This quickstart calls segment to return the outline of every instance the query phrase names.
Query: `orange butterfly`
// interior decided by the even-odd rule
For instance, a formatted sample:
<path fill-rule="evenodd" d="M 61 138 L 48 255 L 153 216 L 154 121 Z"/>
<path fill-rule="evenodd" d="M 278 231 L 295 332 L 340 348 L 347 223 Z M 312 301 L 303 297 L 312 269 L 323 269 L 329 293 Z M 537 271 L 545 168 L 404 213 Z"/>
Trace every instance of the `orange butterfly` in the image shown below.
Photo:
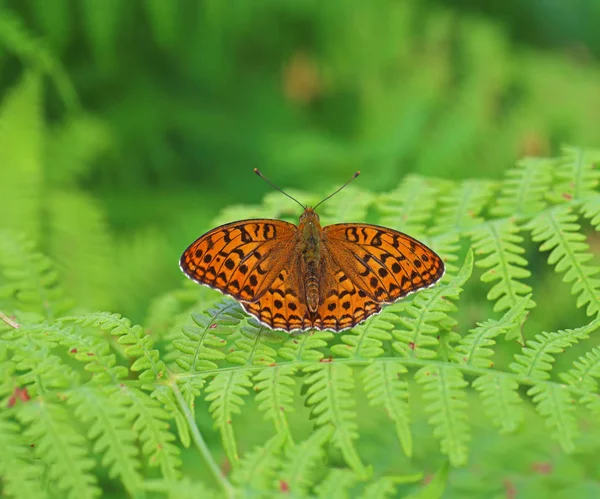
<path fill-rule="evenodd" d="M 435 284 L 444 275 L 444 265 L 440 257 L 428 247 L 407 235 L 389 228 L 369 224 L 343 223 L 321 227 L 319 217 L 313 208 L 303 206 L 304 211 L 300 217 L 298 226 L 281 220 L 265 219 L 242 220 L 217 227 L 200 237 L 185 250 L 180 260 L 180 267 L 187 276 L 199 283 L 216 289 L 238 300 L 246 311 L 270 328 L 287 331 L 312 329 L 340 331 L 354 326 L 380 311 L 382 304 L 389 304 L 415 291 Z M 353 178 L 317 205 L 328 199 L 360 174 L 356 172 Z M 298 202 L 272 184 L 255 168 L 256 173 L 282 193 Z"/>

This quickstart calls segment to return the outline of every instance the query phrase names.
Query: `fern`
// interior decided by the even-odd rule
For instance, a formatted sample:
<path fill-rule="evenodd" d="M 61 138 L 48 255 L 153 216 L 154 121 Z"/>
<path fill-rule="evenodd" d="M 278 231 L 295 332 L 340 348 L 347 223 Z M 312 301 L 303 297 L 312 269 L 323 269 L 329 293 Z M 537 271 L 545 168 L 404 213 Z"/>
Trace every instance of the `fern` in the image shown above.
<path fill-rule="evenodd" d="M 138 451 L 135 444 L 136 435 L 122 418 L 125 409 L 119 403 L 119 397 L 114 397 L 114 393 L 105 394 L 103 390 L 86 386 L 69 397 L 69 403 L 75 407 L 75 415 L 86 423 L 91 423 L 88 435 L 89 440 L 94 442 L 94 452 L 103 455 L 102 465 L 109 467 L 109 476 L 113 478 L 119 476 L 128 492 L 132 493 L 140 488 L 141 482 L 140 463 L 137 457 Z"/>
<path fill-rule="evenodd" d="M 257 393 L 256 400 L 259 404 L 258 408 L 264 413 L 265 419 L 269 419 L 273 422 L 276 432 L 289 443 L 293 444 L 293 437 L 291 433 L 290 426 L 287 418 L 287 414 L 295 410 L 293 404 L 295 392 L 294 391 L 296 384 L 294 377 L 298 367 L 291 365 L 285 365 L 280 367 L 276 366 L 259 371 L 253 378 L 254 388 Z"/>
<path fill-rule="evenodd" d="M 459 369 L 447 366 L 422 367 L 416 374 L 416 381 L 424 386 L 423 398 L 428 401 L 426 411 L 433 414 L 428 420 L 434 427 L 434 436 L 440 439 L 441 451 L 449 457 L 451 463 L 456 466 L 464 465 L 467 459 L 467 444 L 470 439 L 466 408 L 466 395 L 464 388 L 468 385 Z"/>
<path fill-rule="evenodd" d="M 328 362 L 309 366 L 303 369 L 309 375 L 304 382 L 308 387 L 306 404 L 311 408 L 311 419 L 315 419 L 315 426 L 319 428 L 326 425 L 331 425 L 334 429 L 331 439 L 341 451 L 345 461 L 354 469 L 359 476 L 365 474 L 364 466 L 357 452 L 353 441 L 358 438 L 358 430 L 353 409 L 355 403 L 350 395 L 354 387 L 354 381 L 352 369 L 346 364 Z"/>
<path fill-rule="evenodd" d="M 327 476 L 316 488 L 317 497 L 321 499 L 344 499 L 348 497 L 348 489 L 352 488 L 357 483 L 357 477 L 350 470 L 335 468 L 329 472 Z"/>
<path fill-rule="evenodd" d="M 19 484 L 30 484 L 35 496 L 97 497 L 110 485 L 130 495 L 150 494 L 221 497 L 293 495 L 297 497 L 439 497 L 444 492 L 466 495 L 457 469 L 482 458 L 483 446 L 530 474 L 532 455 L 539 459 L 557 452 L 570 463 L 596 451 L 593 442 L 582 442 L 583 430 L 590 438 L 598 433 L 600 357 L 595 338 L 600 318 L 578 327 L 547 327 L 543 311 L 551 305 L 536 279 L 524 230 L 543 251 L 550 250 L 549 261 L 571 286 L 590 316 L 599 313 L 597 269 L 590 263 L 594 247 L 587 244 L 576 214 L 590 218 L 595 228 L 597 213 L 596 175 L 588 166 L 593 153 L 568 153 L 563 160 L 527 160 L 500 182 L 436 182 L 413 176 L 390 195 L 377 197 L 367 192 L 353 208 L 354 196 L 330 199 L 329 218 L 374 211 L 417 230 L 451 263 L 443 281 L 386 308 L 357 327 L 339 334 L 323 331 L 286 333 L 270 330 L 246 315 L 236 301 L 188 286 L 155 301 L 147 330 L 116 313 L 76 311 L 65 298 L 59 270 L 25 237 L 6 230 L 0 241 L 0 400 L 7 408 L 0 418 L 0 441 L 7 451 L 0 461 L 5 495 L 28 497 Z M 476 487 L 489 496 L 502 489 L 505 469 L 493 466 Z M 408 203 L 389 201 L 422 188 L 426 216 Z M 493 285 L 486 295 L 471 278 L 474 264 L 484 269 L 482 281 Z M 571 198 L 553 195 L 578 176 Z M 219 433 L 218 444 L 203 435 L 210 420 Z M 428 485 L 414 485 L 430 469 L 440 470 Z M 222 448 L 227 460 L 220 468 L 212 455 Z M 267 214 L 286 210 L 270 204 L 257 208 Z M 552 292 L 568 306 L 560 289 Z M 553 176 L 552 167 L 559 163 L 562 171 Z M 508 450 L 530 447 L 530 454 Z M 451 468 L 439 462 L 438 449 Z M 388 428 L 385 439 L 374 432 Z"/>
<path fill-rule="evenodd" d="M 276 435 L 262 446 L 246 454 L 246 455 L 232 474 L 232 482 L 248 494 L 272 489 L 276 480 L 277 470 L 281 463 L 281 454 L 286 439 L 280 435 Z"/>
<path fill-rule="evenodd" d="M 388 417 L 395 423 L 396 433 L 404 451 L 409 458 L 412 454 L 413 443 L 409 425 L 410 424 L 408 397 L 407 369 L 402 364 L 387 363 L 374 363 L 366 367 L 363 372 L 364 388 L 372 406 L 383 406 Z"/>
<path fill-rule="evenodd" d="M 3 477 L 3 489 L 7 496 L 23 498 L 42 498 L 49 497 L 41 478 L 44 474 L 44 467 L 34 460 L 26 438 L 22 434 L 22 427 L 13 421 L 8 420 L 6 416 L 0 419 L 0 444 L 3 450 L 3 457 L 0 461 L 0 471 Z"/>
<path fill-rule="evenodd" d="M 564 272 L 563 281 L 568 282 L 573 282 L 572 293 L 578 295 L 577 306 L 581 307 L 587 305 L 586 311 L 589 316 L 600 312 L 600 280 L 594 277 L 599 271 L 598 267 L 584 264 L 593 257 L 588 251 L 589 247 L 585 240 L 585 236 L 579 232 L 580 225 L 576 223 L 577 217 L 568 206 L 559 206 L 544 212 L 536 217 L 529 223 L 528 227 L 532 232 L 533 241 L 544 243 L 539 247 L 543 251 L 552 250 L 548 258 L 548 263 L 556 266 L 557 272 Z"/>
<path fill-rule="evenodd" d="M 546 207 L 545 197 L 551 185 L 552 177 L 553 162 L 537 158 L 528 158 L 518 162 L 516 168 L 508 170 L 495 204 L 490 210 L 493 215 L 503 217 L 527 217 L 538 213 Z"/>
<path fill-rule="evenodd" d="M 472 232 L 473 246 L 477 255 L 485 255 L 485 258 L 478 260 L 476 266 L 487 269 L 480 279 L 484 282 L 500 281 L 493 285 L 486 298 L 495 302 L 493 311 L 503 311 L 516 304 L 519 298 L 532 292 L 530 287 L 519 280 L 527 278 L 532 274 L 526 269 L 527 261 L 521 256 L 525 251 L 522 247 L 523 237 L 517 234 L 519 229 L 511 220 L 506 219 L 483 224 Z"/>
<path fill-rule="evenodd" d="M 526 377 L 530 377 L 541 380 L 545 380 L 550 378 L 549 372 L 554 361 L 552 354 L 561 353 L 579 340 L 587 339 L 592 332 L 597 329 L 600 324 L 600 318 L 581 328 L 573 330 L 567 330 L 551 333 L 544 333 L 536 335 L 535 340 L 529 341 L 520 354 L 515 355 L 515 361 L 509 367 L 516 373 Z"/>
<path fill-rule="evenodd" d="M 494 192 L 494 184 L 482 181 L 466 181 L 441 197 L 440 201 L 439 214 L 436 218 L 435 224 L 432 228 L 433 233 L 437 234 L 455 231 L 460 232 L 464 231 L 480 223 L 483 219 L 480 214 Z"/>
<path fill-rule="evenodd" d="M 250 379 L 249 373 L 242 371 L 226 371 L 216 375 L 206 389 L 207 395 L 205 399 L 211 403 L 209 410 L 215 421 L 215 427 L 219 429 L 227 456 L 231 463 L 236 464 L 239 460 L 236 441 L 233 426 L 232 416 L 241 412 L 240 406 L 244 403 L 241 396 L 248 395 L 248 388 L 252 386 Z"/>
<path fill-rule="evenodd" d="M 380 196 L 377 205 L 381 213 L 381 225 L 391 227 L 419 238 L 426 233 L 427 225 L 430 221 L 437 204 L 436 201 L 443 189 L 442 185 L 416 175 L 411 175 L 406 177 L 398 188 Z"/>
<path fill-rule="evenodd" d="M 325 454 L 324 445 L 330 439 L 333 432 L 332 428 L 328 426 L 323 426 L 312 434 L 309 439 L 294 447 L 288 447 L 281 471 L 280 478 L 281 482 L 280 487 L 282 492 L 290 492 L 301 497 L 307 496 L 310 488 L 315 481 L 315 478 L 322 474 L 322 470 Z"/>
<path fill-rule="evenodd" d="M 57 487 L 69 497 L 93 498 L 99 496 L 101 492 L 95 475 L 90 472 L 95 465 L 93 458 L 89 457 L 85 439 L 70 423 L 67 411 L 55 400 L 42 400 L 27 404 L 18 411 L 19 422 L 27 427 L 24 434 L 28 441 L 35 446 L 35 455 L 48 467 L 48 478 L 56 483 Z"/>
<path fill-rule="evenodd" d="M 580 148 L 569 147 L 565 147 L 563 151 L 563 155 L 559 160 L 555 174 L 557 178 L 555 189 L 557 195 L 567 200 L 580 201 L 597 194 L 596 190 L 600 182 L 600 172 L 595 166 L 594 162 L 600 159 L 600 151 L 587 151 Z"/>
<path fill-rule="evenodd" d="M 433 289 L 420 292 L 406 309 L 406 316 L 400 318 L 400 327 L 392 333 L 396 341 L 392 344 L 393 348 L 401 354 L 406 356 L 431 359 L 437 356 L 437 350 L 442 351 L 447 355 L 451 346 L 446 341 L 442 342 L 441 339 L 455 341 L 450 332 L 443 336 L 438 334 L 441 330 L 450 331 L 455 325 L 455 321 L 448 316 L 448 312 L 455 311 L 455 307 L 449 299 L 457 299 L 462 289 L 461 287 L 472 273 L 473 257 L 470 251 L 459 274 L 447 284 L 438 286 Z"/>

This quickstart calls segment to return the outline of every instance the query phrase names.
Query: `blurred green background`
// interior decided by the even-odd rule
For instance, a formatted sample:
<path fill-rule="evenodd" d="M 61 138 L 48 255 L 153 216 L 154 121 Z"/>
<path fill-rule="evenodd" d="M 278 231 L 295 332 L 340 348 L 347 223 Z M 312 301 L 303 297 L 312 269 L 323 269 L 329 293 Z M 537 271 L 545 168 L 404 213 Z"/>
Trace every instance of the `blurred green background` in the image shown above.
<path fill-rule="evenodd" d="M 59 264 L 66 286 L 82 308 L 114 310 L 142 322 L 150 301 L 160 293 L 179 286 L 183 279 L 176 263 L 184 247 L 209 228 L 220 210 L 233 203 L 256 204 L 271 188 L 251 173 L 254 167 L 304 201 L 326 194 L 360 168 L 359 187 L 380 192 L 392 189 L 408 172 L 445 178 L 499 177 L 523 155 L 557 155 L 562 143 L 599 147 L 600 133 L 600 1 L 448 1 L 270 0 L 246 2 L 219 0 L 0 0 L 0 198 L 3 204 L 0 227 L 24 231 Z"/>

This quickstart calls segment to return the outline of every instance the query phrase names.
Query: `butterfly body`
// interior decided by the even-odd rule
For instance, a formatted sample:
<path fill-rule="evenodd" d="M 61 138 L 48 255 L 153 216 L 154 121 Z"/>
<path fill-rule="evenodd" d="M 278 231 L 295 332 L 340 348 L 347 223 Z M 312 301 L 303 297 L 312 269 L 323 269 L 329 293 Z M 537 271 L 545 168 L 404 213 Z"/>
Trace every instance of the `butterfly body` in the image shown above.
<path fill-rule="evenodd" d="M 389 228 L 366 224 L 343 223 L 321 227 L 317 213 L 311 208 L 306 208 L 300 218 L 298 226 L 281 220 L 255 219 L 238 221 L 215 228 L 199 238 L 186 249 L 180 260 L 180 268 L 191 279 L 220 291 L 237 299 L 246 311 L 268 327 L 288 331 L 314 329 L 340 331 L 354 326 L 381 310 L 383 304 L 391 303 L 412 292 L 435 284 L 444 274 L 444 265 L 440 257 L 425 245 L 407 235 Z"/>
<path fill-rule="evenodd" d="M 300 240 L 297 246 L 298 258 L 301 268 L 299 274 L 305 276 L 304 285 L 306 302 L 310 312 L 314 313 L 317 311 L 319 302 L 319 276 L 325 274 L 320 270 L 321 258 L 321 245 L 323 233 L 318 216 L 312 208 L 307 208 L 302 215 L 299 222 L 298 231 L 300 236 Z"/>

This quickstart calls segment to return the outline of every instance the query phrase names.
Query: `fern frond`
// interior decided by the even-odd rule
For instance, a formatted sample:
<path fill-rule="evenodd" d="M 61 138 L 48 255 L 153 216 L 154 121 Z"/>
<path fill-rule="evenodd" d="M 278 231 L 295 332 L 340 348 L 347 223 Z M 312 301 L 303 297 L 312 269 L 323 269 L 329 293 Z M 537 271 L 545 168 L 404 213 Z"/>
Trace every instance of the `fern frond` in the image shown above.
<path fill-rule="evenodd" d="M 292 365 L 285 365 L 283 366 L 275 366 L 266 368 L 260 371 L 254 376 L 253 380 L 255 384 L 254 388 L 257 392 L 256 398 L 259 410 L 263 411 L 265 419 L 271 420 L 275 427 L 277 434 L 286 437 L 288 444 L 293 442 L 286 414 L 294 411 L 294 388 L 296 384 L 294 377 L 297 367 Z"/>
<path fill-rule="evenodd" d="M 141 326 L 132 324 L 128 319 L 122 317 L 118 314 L 113 314 L 105 312 L 98 312 L 86 315 L 61 318 L 61 322 L 72 322 L 87 327 L 96 327 L 113 335 L 119 337 L 118 343 L 125 346 L 124 354 L 130 357 L 137 358 L 130 368 L 133 372 L 139 372 L 139 379 L 145 381 L 152 381 L 161 379 L 166 370 L 166 366 L 160 358 L 158 350 L 152 348 L 154 343 L 151 337 L 145 333 Z"/>
<path fill-rule="evenodd" d="M 329 341 L 334 337 L 333 333 L 326 331 L 315 331 L 310 334 L 302 334 L 292 333 L 289 339 L 284 342 L 283 346 L 278 349 L 278 355 L 284 359 L 290 361 L 319 361 L 325 357 L 324 353 L 320 349 L 327 347 Z"/>
<path fill-rule="evenodd" d="M 75 415 L 82 421 L 89 424 L 88 439 L 94 442 L 93 451 L 98 454 L 103 454 L 102 464 L 108 468 L 110 478 L 120 477 L 128 493 L 132 495 L 139 490 L 142 480 L 135 433 L 131 429 L 127 421 L 123 419 L 123 408 L 120 396 L 115 390 L 107 394 L 100 388 L 88 385 L 70 393 L 68 397 L 68 402 L 75 407 Z"/>
<path fill-rule="evenodd" d="M 406 456 L 412 457 L 412 437 L 410 429 L 410 419 L 408 399 L 408 384 L 404 377 L 408 370 L 401 364 L 394 362 L 374 362 L 366 367 L 362 374 L 365 392 L 372 406 L 382 406 L 388 416 L 395 424 L 397 436 Z"/>
<path fill-rule="evenodd" d="M 238 466 L 233 471 L 231 477 L 231 481 L 238 486 L 240 490 L 251 496 L 253 493 L 262 494 L 269 490 L 273 490 L 281 463 L 281 457 L 282 449 L 286 441 L 285 436 L 278 434 L 271 438 L 263 445 L 254 449 L 246 454 L 240 461 Z"/>
<path fill-rule="evenodd" d="M 551 436 L 557 440 L 565 452 L 572 452 L 575 448 L 574 441 L 579 434 L 577 419 L 574 413 L 576 409 L 575 400 L 568 387 L 564 385 L 559 385 L 552 383 L 537 383 L 527 391 L 528 396 L 531 396 L 538 412 L 546 421 L 546 425 L 551 431 Z"/>
<path fill-rule="evenodd" d="M 49 497 L 48 492 L 42 486 L 43 467 L 36 461 L 27 441 L 23 436 L 21 426 L 14 422 L 7 420 L 4 415 L 0 420 L 0 446 L 2 453 L 0 460 L 0 474 L 2 478 L 3 495 L 20 499 L 33 499 Z"/>
<path fill-rule="evenodd" d="M 275 345 L 281 343 L 283 339 L 281 335 L 252 319 L 235 331 L 237 337 L 233 341 L 233 346 L 229 348 L 229 352 L 226 357 L 227 361 L 232 364 L 243 365 L 270 365 L 276 362 L 276 350 L 270 345 Z"/>
<path fill-rule="evenodd" d="M 92 373 L 92 381 L 99 385 L 103 384 L 114 385 L 118 384 L 120 380 L 127 378 L 129 374 L 128 367 L 116 364 L 116 356 L 112 351 L 109 343 L 100 334 L 91 334 L 87 328 L 73 327 L 70 326 L 61 328 L 61 338 L 60 343 L 68 348 L 68 352 L 70 356 L 85 365 L 85 370 Z"/>
<path fill-rule="evenodd" d="M 26 341 L 35 338 L 35 328 L 31 337 L 28 333 L 33 331 L 27 326 L 19 328 L 19 334 L 23 335 L 21 341 L 14 341 L 17 337 L 13 337 L 13 343 L 11 347 L 13 351 L 12 359 L 16 372 L 23 372 L 19 377 L 19 385 L 24 385 L 34 394 L 41 394 L 58 389 L 65 389 L 80 382 L 80 374 L 71 366 L 64 363 L 62 357 L 53 352 L 54 342 Z"/>
<path fill-rule="evenodd" d="M 248 388 L 253 386 L 250 380 L 250 373 L 245 371 L 225 371 L 217 374 L 209 384 L 206 390 L 206 401 L 211 402 L 209 409 L 214 421 L 214 425 L 220 432 L 226 454 L 232 465 L 236 466 L 239 460 L 236 441 L 232 421 L 232 416 L 241 412 L 241 407 L 244 402 L 241 397 L 249 394 Z"/>
<path fill-rule="evenodd" d="M 467 445 L 470 437 L 466 411 L 467 406 L 465 388 L 468 384 L 464 379 L 461 371 L 453 367 L 432 365 L 421 368 L 414 377 L 418 383 L 424 385 L 423 399 L 427 402 L 426 411 L 433 415 L 427 420 L 434 428 L 434 436 L 440 440 L 441 451 L 448 456 L 453 466 L 463 466 L 467 460 Z"/>
<path fill-rule="evenodd" d="M 596 231 L 600 231 L 600 196 L 595 195 L 589 198 L 583 205 L 581 209 L 582 213 L 584 217 L 590 219 L 590 222 L 594 227 Z"/>
<path fill-rule="evenodd" d="M 59 283 L 59 276 L 54 266 L 48 258 L 35 251 L 33 243 L 25 237 L 8 231 L 0 231 L 0 303 L 3 309 L 16 312 L 35 312 L 50 320 L 68 311 L 73 303 L 67 299 L 63 289 Z"/>
<path fill-rule="evenodd" d="M 211 376 L 207 374 L 203 376 L 197 374 L 192 376 L 182 376 L 177 380 L 178 386 L 179 386 L 186 404 L 190 407 L 194 407 L 195 400 L 200 394 L 205 385 L 207 380 Z"/>
<path fill-rule="evenodd" d="M 500 433 L 504 434 L 514 432 L 520 425 L 524 418 L 522 401 L 518 393 L 519 386 L 518 382 L 511 378 L 498 373 L 492 372 L 493 373 L 483 375 L 474 380 L 472 386 L 480 392 L 486 414 L 491 419 L 493 424 L 500 429 Z"/>
<path fill-rule="evenodd" d="M 173 349 L 170 357 L 174 359 L 178 366 L 187 372 L 196 372 L 218 368 L 216 362 L 225 359 L 226 355 L 222 350 L 227 344 L 227 339 L 223 338 L 223 332 L 233 332 L 233 328 L 239 327 L 240 322 L 246 317 L 242 312 L 238 303 L 230 299 L 225 299 L 208 308 L 204 313 L 192 313 L 192 318 L 197 326 L 184 326 L 178 334 L 170 336 L 171 345 Z M 215 332 L 221 333 L 218 337 Z"/>
<path fill-rule="evenodd" d="M 370 192 L 353 186 L 348 186 L 326 202 L 319 209 L 322 213 L 321 217 L 325 225 L 332 223 L 340 223 L 352 221 L 357 221 L 366 219 L 368 209 L 374 199 L 374 195 Z"/>
<path fill-rule="evenodd" d="M 560 353 L 580 340 L 589 338 L 590 334 L 600 327 L 600 317 L 585 326 L 575 329 L 562 330 L 557 332 L 546 332 L 536 335 L 534 340 L 529 340 L 526 345 L 522 349 L 520 354 L 514 355 L 515 362 L 512 362 L 509 367 L 514 372 L 522 376 L 539 380 L 546 380 L 550 378 L 550 371 L 555 360 L 554 354 Z"/>
<path fill-rule="evenodd" d="M 155 497 L 155 494 L 160 494 L 159 497 L 165 497 L 168 499 L 220 499 L 224 496 L 218 494 L 213 490 L 209 488 L 203 483 L 199 481 L 193 481 L 189 477 L 185 477 L 180 480 L 154 479 L 144 481 L 144 490 L 153 494 L 149 497 Z"/>
<path fill-rule="evenodd" d="M 182 327 L 187 323 L 193 311 L 197 309 L 199 302 L 203 297 L 203 293 L 212 293 L 210 289 L 206 287 L 198 287 L 190 280 L 186 280 L 185 285 L 181 288 L 174 289 L 155 298 L 151 302 L 147 312 L 145 322 L 147 329 L 160 338 L 169 342 L 165 359 L 169 361 L 171 349 L 171 342 L 178 338 Z M 215 299 L 219 299 L 215 294 Z"/>
<path fill-rule="evenodd" d="M 414 237 L 420 237 L 426 233 L 426 228 L 431 219 L 442 189 L 441 182 L 436 182 L 418 175 L 407 175 L 399 186 L 391 192 L 380 195 L 376 203 L 376 207 L 381 215 L 380 224 L 410 234 Z"/>
<path fill-rule="evenodd" d="M 442 257 L 446 267 L 446 274 L 444 280 L 456 275 L 456 274 L 460 269 L 456 264 L 460 250 L 460 234 L 455 232 L 444 233 L 433 236 L 424 237 L 422 241 L 435 250 L 436 253 Z"/>
<path fill-rule="evenodd" d="M 416 295 L 411 304 L 407 306 L 400 302 L 389 307 L 388 311 L 395 311 L 399 306 L 403 308 L 406 315 L 400 316 L 397 322 L 401 326 L 391 332 L 396 340 L 392 345 L 395 350 L 404 356 L 427 359 L 438 357 L 437 349 L 443 348 L 446 356 L 448 345 L 438 340 L 437 336 L 441 330 L 448 331 L 454 327 L 457 322 L 447 314 L 457 309 L 450 300 L 456 300 L 462 290 L 462 286 L 471 275 L 473 266 L 473 254 L 470 250 L 460 271 L 448 284 L 441 284 L 433 288 L 421 291 Z"/>
<path fill-rule="evenodd" d="M 332 436 L 332 441 L 341 451 L 345 461 L 359 476 L 364 476 L 365 472 L 363 465 L 353 442 L 358 438 L 358 427 L 356 423 L 356 414 L 353 409 L 356 403 L 351 394 L 355 384 L 354 380 L 353 371 L 349 365 L 340 363 L 334 361 L 310 365 L 302 369 L 308 375 L 304 382 L 307 387 L 306 405 L 311 408 L 311 419 L 314 419 L 315 427 L 319 428 L 328 425 L 332 425 L 334 429 Z"/>
<path fill-rule="evenodd" d="M 180 441 L 185 448 L 189 448 L 191 442 L 190 427 L 186 418 L 178 404 L 175 393 L 172 387 L 167 385 L 160 385 L 152 392 L 151 396 L 160 402 L 165 409 L 169 412 L 171 417 L 175 422 Z M 193 407 L 194 398 L 192 398 L 189 407 Z"/>
<path fill-rule="evenodd" d="M 572 294 L 579 295 L 577 299 L 577 308 L 587 305 L 586 314 L 591 315 L 600 312 L 600 279 L 595 277 L 600 271 L 598 267 L 584 264 L 594 256 L 588 252 L 589 246 L 585 241 L 585 236 L 580 232 L 581 227 L 577 222 L 577 217 L 568 206 L 558 206 L 539 215 L 528 224 L 528 228 L 532 231 L 532 239 L 537 242 L 542 242 L 539 250 L 544 251 L 552 250 L 548 258 L 548 263 L 556 266 L 556 271 L 565 273 L 563 282 L 573 282 Z"/>
<path fill-rule="evenodd" d="M 372 482 L 365 487 L 363 492 L 359 497 L 362 499 L 384 499 L 392 497 L 398 497 L 397 487 L 399 484 L 414 483 L 419 481 L 423 478 L 422 474 L 418 473 L 416 474 L 396 477 L 392 476 L 384 476 Z"/>
<path fill-rule="evenodd" d="M 136 432 L 141 443 L 142 454 L 149 458 L 150 465 L 159 467 L 164 478 L 168 480 L 176 480 L 180 474 L 181 461 L 179 448 L 173 444 L 175 438 L 169 427 L 170 414 L 162 407 L 160 403 L 145 392 L 136 388 L 132 388 L 125 385 L 121 389 L 125 406 L 124 417 Z"/>
<path fill-rule="evenodd" d="M 65 495 L 70 498 L 92 498 L 100 496 L 101 492 L 96 477 L 92 472 L 97 464 L 89 456 L 85 439 L 72 424 L 68 414 L 64 407 L 58 403 L 40 399 L 36 401 L 30 401 L 20 407 L 17 413 L 17 417 L 23 426 L 27 426 L 23 434 L 35 449 L 35 455 L 46 465 L 48 476 Z"/>
<path fill-rule="evenodd" d="M 114 243 L 102 207 L 89 195 L 73 190 L 62 190 L 49 194 L 48 199 L 47 217 L 49 233 L 47 237 L 48 251 L 56 260 L 73 296 L 77 296 L 81 307 L 107 309 L 115 305 L 111 294 L 105 291 L 110 288 L 111 282 L 120 277 L 114 264 L 115 258 Z"/>
<path fill-rule="evenodd" d="M 0 222 L 1 229 L 18 231 L 28 237 L 40 237 L 41 231 L 42 189 L 43 175 L 42 154 L 43 126 L 41 92 L 41 81 L 38 74 L 29 71 L 4 99 L 0 113 L 0 166 L 0 198 L 5 206 L 10 208 L 10 216 L 3 216 Z M 4 20 L 0 15 L 0 25 Z"/>
<path fill-rule="evenodd" d="M 485 256 L 474 264 L 478 267 L 488 270 L 481 275 L 482 282 L 496 282 L 489 291 L 487 295 L 488 300 L 495 300 L 494 311 L 498 312 L 508 309 L 516 304 L 519 298 L 530 293 L 532 288 L 520 281 L 531 276 L 531 272 L 525 268 L 527 264 L 527 260 L 521 256 L 526 250 L 522 247 L 523 237 L 518 234 L 519 228 L 511 219 L 502 219 L 495 221 L 491 221 L 481 224 L 471 233 L 475 254 Z M 530 300 L 530 307 L 535 304 Z"/>
<path fill-rule="evenodd" d="M 349 497 L 348 492 L 359 480 L 355 473 L 348 469 L 332 468 L 328 473 L 324 480 L 314 488 L 318 499 L 346 499 Z"/>
<path fill-rule="evenodd" d="M 325 457 L 324 445 L 331 439 L 334 432 L 330 425 L 325 425 L 317 430 L 306 440 L 293 447 L 288 447 L 280 472 L 281 481 L 285 483 L 285 489 L 296 497 L 307 497 L 309 489 L 314 482 L 317 476 L 322 475 L 322 469 L 324 465 L 324 455 Z"/>
<path fill-rule="evenodd" d="M 598 382 L 595 378 L 600 378 L 600 348 L 596 347 L 582 355 L 572 363 L 574 367 L 567 372 L 558 374 L 561 379 L 574 388 L 588 391 L 595 394 L 598 390 Z"/>
<path fill-rule="evenodd" d="M 590 196 L 597 195 L 597 188 L 600 182 L 600 172 L 595 166 L 595 162 L 600 161 L 600 151 L 586 150 L 575 147 L 565 147 L 556 169 L 555 174 L 557 180 L 556 189 L 557 194 L 563 198 L 570 200 L 580 201 Z"/>
<path fill-rule="evenodd" d="M 546 205 L 545 197 L 551 185 L 552 179 L 552 170 L 554 166 L 555 160 L 551 160 L 535 158 L 526 158 L 517 162 L 516 168 L 508 170 L 495 203 L 490 210 L 492 215 L 503 217 L 520 217 L 529 216 L 539 213 Z"/>
<path fill-rule="evenodd" d="M 495 352 L 490 348 L 496 344 L 494 338 L 499 335 L 504 334 L 508 340 L 514 336 L 513 332 L 521 326 L 525 319 L 529 300 L 529 296 L 518 299 L 515 305 L 508 311 L 504 315 L 501 319 L 497 320 L 490 319 L 480 324 L 475 328 L 470 330 L 468 334 L 461 338 L 455 349 L 455 358 L 458 362 L 483 368 L 489 368 L 493 366 L 493 362 L 489 359 Z"/>
<path fill-rule="evenodd" d="M 397 319 L 395 315 L 384 309 L 381 313 L 373 317 L 368 321 L 361 324 L 351 329 L 347 333 L 343 333 L 340 338 L 343 343 L 331 346 L 330 351 L 341 358 L 358 358 L 363 359 L 374 358 L 380 356 L 384 353 L 383 342 L 387 342 L 392 339 L 391 331 L 394 327 L 393 322 Z"/>
<path fill-rule="evenodd" d="M 443 234 L 454 231 L 461 233 L 484 221 L 480 214 L 488 202 L 495 190 L 495 184 L 489 181 L 473 180 L 469 180 L 461 183 L 453 189 L 440 197 L 440 204 L 439 213 L 431 230 L 431 234 Z"/>

